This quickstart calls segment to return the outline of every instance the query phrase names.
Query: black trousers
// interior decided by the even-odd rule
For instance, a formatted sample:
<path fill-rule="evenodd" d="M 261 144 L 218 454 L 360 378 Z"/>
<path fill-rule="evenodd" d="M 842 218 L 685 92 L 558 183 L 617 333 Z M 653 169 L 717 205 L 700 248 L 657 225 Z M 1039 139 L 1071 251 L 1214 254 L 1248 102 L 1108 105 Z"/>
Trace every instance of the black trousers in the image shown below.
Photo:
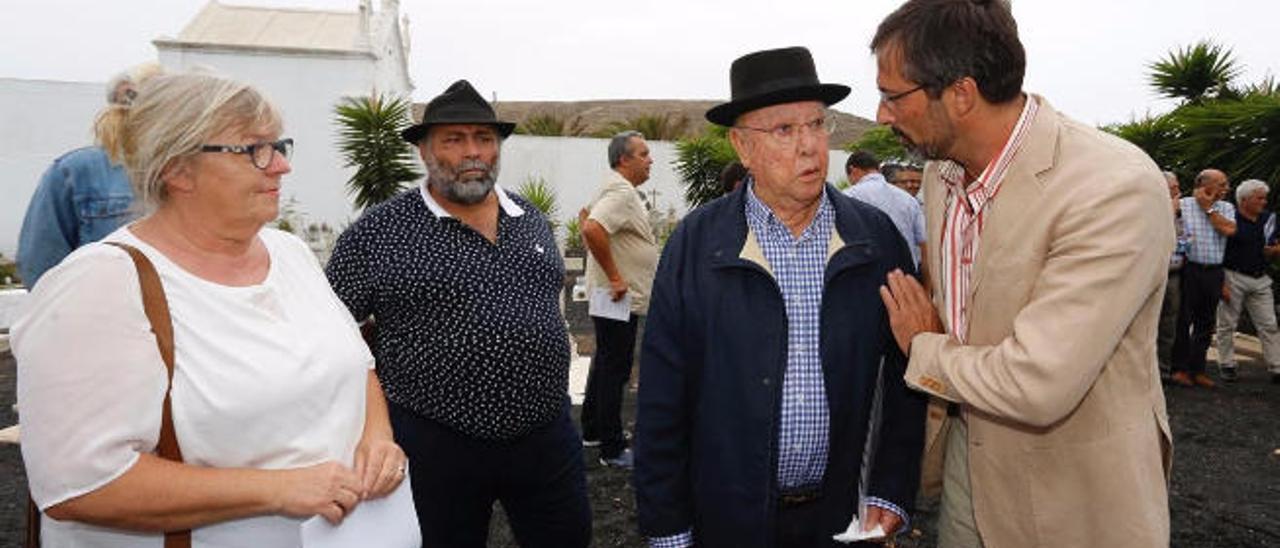
<path fill-rule="evenodd" d="M 623 433 L 621 410 L 624 390 L 629 380 L 634 358 L 635 340 L 640 317 L 634 314 L 626 322 L 592 316 L 595 332 L 596 348 L 591 362 L 581 414 L 581 422 L 585 440 L 600 440 L 600 453 L 603 458 L 615 458 L 628 447 Z"/>
<path fill-rule="evenodd" d="M 518 544 L 524 548 L 587 548 L 591 536 L 591 514 L 587 493 L 581 443 L 571 420 L 567 403 L 561 416 L 534 432 L 519 439 L 501 442 L 480 440 L 463 435 L 399 405 L 389 402 L 390 416 L 396 441 L 408 455 L 410 479 L 424 546 L 434 548 L 482 548 L 486 546 L 493 503 L 501 502 Z"/>
<path fill-rule="evenodd" d="M 1181 300 L 1174 341 L 1172 370 L 1188 372 L 1192 374 L 1205 372 L 1206 353 L 1212 342 L 1216 321 L 1216 311 L 1221 298 L 1225 270 L 1220 266 L 1209 266 L 1188 262 L 1182 267 L 1181 280 Z"/>

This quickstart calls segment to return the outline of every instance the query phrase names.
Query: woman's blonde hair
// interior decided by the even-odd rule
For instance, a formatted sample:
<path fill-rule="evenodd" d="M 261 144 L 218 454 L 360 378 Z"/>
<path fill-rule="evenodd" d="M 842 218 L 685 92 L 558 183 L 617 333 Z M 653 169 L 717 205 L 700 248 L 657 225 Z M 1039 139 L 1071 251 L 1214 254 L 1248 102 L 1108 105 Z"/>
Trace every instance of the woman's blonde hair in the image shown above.
<path fill-rule="evenodd" d="M 279 112 L 260 92 L 247 84 L 208 73 L 161 74 L 149 79 L 140 87 L 133 104 L 121 110 L 121 115 L 99 121 L 112 126 L 103 129 L 118 137 L 116 148 L 130 176 L 137 200 L 151 210 L 167 198 L 163 178 L 168 169 L 178 168 L 197 154 L 201 146 L 216 136 L 235 129 L 278 132 L 283 124 Z"/>

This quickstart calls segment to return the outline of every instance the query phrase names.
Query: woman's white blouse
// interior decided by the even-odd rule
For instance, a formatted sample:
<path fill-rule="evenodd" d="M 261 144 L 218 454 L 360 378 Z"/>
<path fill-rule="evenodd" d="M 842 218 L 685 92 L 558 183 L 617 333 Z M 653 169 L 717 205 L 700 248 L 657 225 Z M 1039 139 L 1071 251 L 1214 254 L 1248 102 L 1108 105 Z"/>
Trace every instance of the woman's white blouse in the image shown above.
<path fill-rule="evenodd" d="M 185 462 L 200 466 L 275 469 L 300 467 L 333 460 L 350 466 L 364 424 L 366 379 L 373 360 L 350 315 L 332 291 L 314 256 L 302 241 L 286 233 L 266 228 L 259 234 L 270 255 L 270 270 L 262 284 L 244 287 L 223 286 L 192 275 L 134 236 L 125 226 L 104 239 L 131 244 L 144 252 L 156 266 L 164 286 L 174 326 L 176 368 L 172 388 L 173 422 Z M 10 336 L 17 362 L 21 445 L 33 498 L 42 509 L 99 488 L 125 473 L 142 453 L 155 451 L 167 376 L 142 305 L 137 274 L 129 256 L 118 248 L 97 242 L 77 250 L 39 280 Z M 198 528 L 193 534 L 194 546 L 297 546 L 300 520 L 268 515 Z M 46 518 L 42 521 L 45 546 L 160 546 L 160 536 L 137 534 Z"/>

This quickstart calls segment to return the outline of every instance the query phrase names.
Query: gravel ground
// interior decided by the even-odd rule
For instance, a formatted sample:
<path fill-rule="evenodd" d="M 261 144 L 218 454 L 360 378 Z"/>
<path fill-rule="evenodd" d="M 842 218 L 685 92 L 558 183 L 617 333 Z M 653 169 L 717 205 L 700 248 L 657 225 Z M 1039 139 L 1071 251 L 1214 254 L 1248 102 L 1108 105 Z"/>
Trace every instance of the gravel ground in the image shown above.
<path fill-rule="evenodd" d="M 1270 384 L 1265 369 L 1247 359 L 1241 361 L 1241 381 L 1214 390 L 1167 388 L 1166 392 L 1175 441 L 1175 462 L 1171 490 L 1172 546 L 1182 548 L 1247 547 L 1280 547 L 1280 452 L 1280 385 Z M 627 473 L 598 466 L 593 451 L 587 450 L 587 471 L 594 516 L 594 547 L 644 547 L 636 531 L 634 504 Z M 20 546 L 24 527 L 25 477 L 17 445 L 0 444 L 0 546 Z M 14 365 L 12 356 L 0 349 L 0 428 L 14 423 Z M 933 547 L 932 512 L 916 512 L 913 535 L 898 546 Z M 499 512 L 493 523 L 490 547 L 515 546 Z M 627 421 L 633 420 L 633 400 L 629 398 L 624 411 Z"/>

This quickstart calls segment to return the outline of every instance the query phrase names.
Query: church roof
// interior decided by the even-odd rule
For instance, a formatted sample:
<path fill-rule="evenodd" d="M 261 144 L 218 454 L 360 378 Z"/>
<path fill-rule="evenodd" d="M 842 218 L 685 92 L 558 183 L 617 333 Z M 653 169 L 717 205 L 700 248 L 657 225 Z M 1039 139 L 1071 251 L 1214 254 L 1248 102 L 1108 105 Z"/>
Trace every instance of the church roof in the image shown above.
<path fill-rule="evenodd" d="M 243 49 L 289 50 L 316 52 L 369 53 L 368 42 L 362 36 L 360 14 L 355 11 L 348 12 L 290 8 L 270 8 L 225 4 L 215 0 L 211 0 L 181 32 L 177 38 L 156 40 L 157 45 L 184 47 L 210 46 Z"/>

